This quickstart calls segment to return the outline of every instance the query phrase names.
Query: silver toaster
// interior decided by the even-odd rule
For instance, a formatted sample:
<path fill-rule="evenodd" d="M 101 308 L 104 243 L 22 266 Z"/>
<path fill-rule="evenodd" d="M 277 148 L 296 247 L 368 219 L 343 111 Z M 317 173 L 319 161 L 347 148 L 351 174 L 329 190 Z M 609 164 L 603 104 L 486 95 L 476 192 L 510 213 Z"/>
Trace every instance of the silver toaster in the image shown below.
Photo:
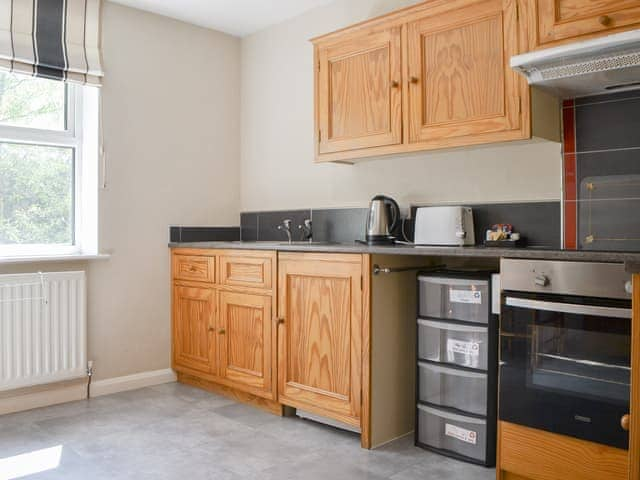
<path fill-rule="evenodd" d="M 455 206 L 436 206 L 432 207 L 421 207 L 417 209 L 415 224 L 415 233 L 414 244 L 419 245 L 460 246 L 468 246 L 475 245 L 475 237 L 472 208 L 468 207 Z"/>

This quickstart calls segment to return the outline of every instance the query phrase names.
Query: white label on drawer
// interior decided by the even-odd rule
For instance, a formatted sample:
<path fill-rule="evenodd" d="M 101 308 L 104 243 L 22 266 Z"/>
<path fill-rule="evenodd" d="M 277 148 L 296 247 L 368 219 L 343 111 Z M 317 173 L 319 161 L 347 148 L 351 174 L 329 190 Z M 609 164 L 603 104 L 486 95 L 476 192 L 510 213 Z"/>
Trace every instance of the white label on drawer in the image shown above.
<path fill-rule="evenodd" d="M 469 430 L 450 424 L 445 424 L 445 435 L 450 437 L 455 438 L 466 443 L 476 445 L 477 441 L 477 432 Z"/>
<path fill-rule="evenodd" d="M 482 296 L 480 291 L 468 290 L 461 290 L 449 289 L 449 301 L 452 303 L 477 304 L 482 304 Z"/>
<path fill-rule="evenodd" d="M 447 339 L 447 352 L 465 355 L 475 356 L 479 356 L 480 350 L 480 343 L 476 342 L 471 342 L 461 341 L 453 339 Z"/>

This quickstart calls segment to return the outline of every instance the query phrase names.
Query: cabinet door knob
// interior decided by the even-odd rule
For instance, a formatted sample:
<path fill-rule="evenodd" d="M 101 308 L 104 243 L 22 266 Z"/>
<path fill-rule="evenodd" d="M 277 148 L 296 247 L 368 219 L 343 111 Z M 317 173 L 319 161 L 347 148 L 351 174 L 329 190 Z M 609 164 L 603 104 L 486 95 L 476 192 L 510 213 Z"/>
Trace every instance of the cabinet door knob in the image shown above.
<path fill-rule="evenodd" d="M 219 334 L 225 334 L 226 332 L 227 331 L 223 328 L 220 328 L 218 331 Z"/>
<path fill-rule="evenodd" d="M 628 413 L 621 418 L 620 423 L 623 430 L 628 431 L 629 431 L 630 421 L 630 417 Z"/>
<path fill-rule="evenodd" d="M 415 84 L 419 83 L 419 78 L 415 76 L 411 76 L 410 79 L 410 83 Z"/>
<path fill-rule="evenodd" d="M 601 15 L 598 20 L 601 25 L 604 26 L 608 26 L 612 24 L 612 18 L 607 15 Z"/>
<path fill-rule="evenodd" d="M 215 330 L 216 329 L 212 326 L 209 326 L 208 329 L 209 332 L 214 332 Z"/>
<path fill-rule="evenodd" d="M 398 88 L 400 86 L 399 82 L 394 80 L 394 81 L 391 82 L 391 87 L 394 88 Z"/>
<path fill-rule="evenodd" d="M 276 320 L 276 324 L 278 325 L 283 324 L 285 323 L 285 319 L 283 318 L 277 318 Z"/>

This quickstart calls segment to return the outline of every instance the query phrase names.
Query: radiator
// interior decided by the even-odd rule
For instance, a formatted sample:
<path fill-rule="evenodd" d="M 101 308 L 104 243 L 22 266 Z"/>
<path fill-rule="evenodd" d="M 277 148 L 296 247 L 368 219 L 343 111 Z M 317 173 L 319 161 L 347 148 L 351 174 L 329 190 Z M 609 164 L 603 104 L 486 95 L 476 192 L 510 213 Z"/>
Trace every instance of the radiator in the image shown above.
<path fill-rule="evenodd" d="M 86 375 L 87 356 L 86 349 L 86 283 L 85 272 L 57 272 L 53 273 L 9 275 L 0 275 L 0 391 L 8 390 L 78 378 Z"/>

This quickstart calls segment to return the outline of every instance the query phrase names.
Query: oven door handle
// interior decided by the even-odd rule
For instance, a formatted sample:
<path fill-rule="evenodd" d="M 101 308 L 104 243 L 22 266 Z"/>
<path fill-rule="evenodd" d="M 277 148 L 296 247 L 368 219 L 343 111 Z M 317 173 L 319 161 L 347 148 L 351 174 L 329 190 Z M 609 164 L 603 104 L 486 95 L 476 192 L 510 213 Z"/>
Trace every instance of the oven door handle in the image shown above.
<path fill-rule="evenodd" d="M 632 310 L 628 308 L 606 307 L 590 305 L 581 305 L 544 301 L 510 297 L 506 297 L 505 302 L 506 306 L 535 310 L 594 316 L 632 319 Z"/>

